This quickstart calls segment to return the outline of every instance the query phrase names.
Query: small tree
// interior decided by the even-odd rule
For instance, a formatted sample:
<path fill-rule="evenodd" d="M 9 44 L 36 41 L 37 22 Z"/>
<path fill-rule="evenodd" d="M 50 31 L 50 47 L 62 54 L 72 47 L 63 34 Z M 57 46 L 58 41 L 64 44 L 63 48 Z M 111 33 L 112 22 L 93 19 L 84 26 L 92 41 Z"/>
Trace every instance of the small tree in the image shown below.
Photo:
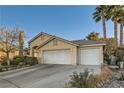
<path fill-rule="evenodd" d="M 111 59 L 111 56 L 113 52 L 115 49 L 115 42 L 114 38 L 110 38 L 106 39 L 106 46 L 104 48 L 104 60 L 110 63 Z"/>
<path fill-rule="evenodd" d="M 89 34 L 88 35 L 86 38 L 87 40 L 91 40 L 95 41 L 99 40 L 99 33 L 95 32 L 92 32 Z"/>
<path fill-rule="evenodd" d="M 0 42 L 1 40 L 0 47 L 1 45 L 0 50 L 5 53 L 6 53 L 6 56 L 7 64 L 10 65 L 10 59 L 9 54 L 14 51 L 17 47 L 18 43 L 18 33 L 17 29 L 10 29 L 6 27 L 2 27 L 4 28 L 0 28 Z"/>

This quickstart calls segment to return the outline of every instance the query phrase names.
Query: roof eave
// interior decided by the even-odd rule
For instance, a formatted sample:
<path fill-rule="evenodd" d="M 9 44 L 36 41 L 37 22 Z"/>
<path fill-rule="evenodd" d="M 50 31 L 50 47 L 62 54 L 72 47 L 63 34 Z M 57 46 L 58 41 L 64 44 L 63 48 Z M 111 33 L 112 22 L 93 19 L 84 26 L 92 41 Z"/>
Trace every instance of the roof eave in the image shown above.
<path fill-rule="evenodd" d="M 37 38 L 43 34 L 48 36 L 52 36 L 52 35 L 42 32 L 41 32 L 38 34 L 30 40 L 28 42 L 29 44 Z"/>
<path fill-rule="evenodd" d="M 105 46 L 107 44 L 91 44 L 89 45 L 80 45 L 80 47 L 84 47 L 91 46 Z"/>
<path fill-rule="evenodd" d="M 42 33 L 41 31 L 39 34 L 38 34 L 30 40 L 28 42 L 29 44 L 34 40 L 39 37 Z"/>
<path fill-rule="evenodd" d="M 42 47 L 48 43 L 55 38 L 53 37 L 51 37 L 51 38 L 43 43 L 44 44 L 38 45 L 40 46 L 36 49 L 38 49 Z"/>

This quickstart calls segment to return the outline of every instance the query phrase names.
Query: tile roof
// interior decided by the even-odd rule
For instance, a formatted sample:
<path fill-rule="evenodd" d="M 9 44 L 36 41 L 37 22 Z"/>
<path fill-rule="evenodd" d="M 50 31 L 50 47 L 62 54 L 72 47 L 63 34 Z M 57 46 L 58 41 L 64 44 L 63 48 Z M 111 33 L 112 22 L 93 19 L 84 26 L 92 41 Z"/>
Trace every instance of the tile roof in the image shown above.
<path fill-rule="evenodd" d="M 105 45 L 105 42 L 99 41 L 85 40 L 75 40 L 71 41 L 61 38 L 57 36 L 48 34 L 44 32 L 40 32 L 40 33 L 30 40 L 28 43 L 32 42 L 34 40 L 43 34 L 50 36 L 52 38 L 57 38 L 61 40 L 63 40 L 69 43 L 77 46 L 88 45 L 100 45 L 98 44 L 103 45 Z M 50 38 L 50 40 L 51 40 L 51 39 Z M 42 45 L 42 44 L 41 43 L 41 45 Z M 40 47 L 40 46 L 39 45 L 39 47 Z"/>
<path fill-rule="evenodd" d="M 86 40 L 72 40 L 74 41 L 70 41 L 70 42 L 80 45 L 88 45 L 97 44 L 101 44 L 105 45 L 105 42 L 99 41 Z"/>

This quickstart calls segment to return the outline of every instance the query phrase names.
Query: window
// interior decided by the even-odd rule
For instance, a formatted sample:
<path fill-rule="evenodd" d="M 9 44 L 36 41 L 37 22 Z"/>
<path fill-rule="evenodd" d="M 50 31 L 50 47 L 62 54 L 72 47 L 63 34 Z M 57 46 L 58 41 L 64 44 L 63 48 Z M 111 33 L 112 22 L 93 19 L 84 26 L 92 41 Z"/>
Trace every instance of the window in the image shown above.
<path fill-rule="evenodd" d="M 53 45 L 57 45 L 57 40 L 55 38 L 53 41 Z"/>

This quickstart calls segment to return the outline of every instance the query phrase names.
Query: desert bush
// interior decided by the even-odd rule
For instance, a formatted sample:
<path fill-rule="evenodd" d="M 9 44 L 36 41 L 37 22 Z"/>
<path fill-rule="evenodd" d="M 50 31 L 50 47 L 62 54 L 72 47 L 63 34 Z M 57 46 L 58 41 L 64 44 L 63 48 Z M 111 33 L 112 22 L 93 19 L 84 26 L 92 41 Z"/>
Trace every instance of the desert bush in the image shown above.
<path fill-rule="evenodd" d="M 88 88 L 101 87 L 107 80 L 111 79 L 112 73 L 112 72 L 107 66 L 103 66 L 100 74 L 98 75 L 94 75 L 89 72 L 87 68 L 84 72 L 78 74 L 77 72 L 74 72 L 72 76 L 71 74 L 71 79 L 69 83 L 66 84 L 66 87 L 70 87 L 83 88 Z"/>
<path fill-rule="evenodd" d="M 118 80 L 120 81 L 124 81 L 124 74 L 122 72 L 121 75 Z"/>
<path fill-rule="evenodd" d="M 114 55 L 116 56 L 117 60 L 117 64 L 118 66 L 121 61 L 124 61 L 124 48 L 119 48 L 115 50 L 114 51 Z"/>
<path fill-rule="evenodd" d="M 107 39 L 106 40 L 106 47 L 105 45 L 103 53 L 104 55 L 104 62 L 107 62 L 109 65 L 111 61 L 111 56 L 115 48 L 115 42 L 114 38 L 109 38 Z M 102 41 L 104 41 L 104 38 L 99 39 Z"/>
<path fill-rule="evenodd" d="M 96 77 L 93 76 L 88 70 L 89 69 L 85 69 L 85 71 L 78 74 L 77 72 L 74 72 L 73 75 L 69 76 L 71 77 L 71 81 L 67 84 L 71 87 L 82 88 L 86 88 L 95 87 L 96 85 L 95 81 L 96 83 Z"/>
<path fill-rule="evenodd" d="M 99 74 L 97 77 L 97 85 L 102 84 L 103 84 L 108 80 L 110 80 L 112 76 L 112 71 L 107 67 L 109 66 L 103 66 L 101 70 L 100 76 Z"/>

